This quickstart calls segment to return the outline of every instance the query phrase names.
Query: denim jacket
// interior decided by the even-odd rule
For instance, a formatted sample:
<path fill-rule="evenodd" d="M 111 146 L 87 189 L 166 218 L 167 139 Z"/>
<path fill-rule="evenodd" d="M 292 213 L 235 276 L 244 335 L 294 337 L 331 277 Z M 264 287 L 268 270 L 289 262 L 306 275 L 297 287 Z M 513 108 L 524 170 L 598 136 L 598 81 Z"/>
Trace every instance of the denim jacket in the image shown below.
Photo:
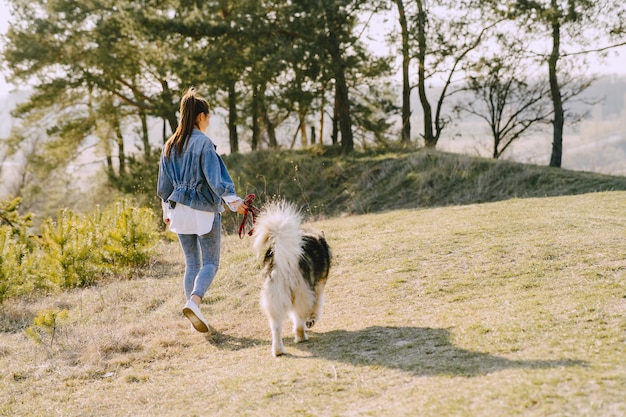
<path fill-rule="evenodd" d="M 177 202 L 201 211 L 223 212 L 222 198 L 227 196 L 236 195 L 234 184 L 222 159 L 217 153 L 214 143 L 205 135 L 201 131 L 194 129 L 183 151 L 180 155 L 173 148 L 168 159 L 162 151 L 161 155 L 157 187 L 157 194 L 165 202 Z"/>

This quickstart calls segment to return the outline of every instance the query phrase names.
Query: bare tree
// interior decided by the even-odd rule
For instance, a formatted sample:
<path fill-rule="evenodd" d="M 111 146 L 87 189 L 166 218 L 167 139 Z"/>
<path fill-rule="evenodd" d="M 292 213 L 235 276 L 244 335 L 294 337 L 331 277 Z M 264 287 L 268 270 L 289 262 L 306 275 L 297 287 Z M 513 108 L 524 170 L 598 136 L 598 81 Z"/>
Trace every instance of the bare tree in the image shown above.
<path fill-rule="evenodd" d="M 532 78 L 528 76 L 529 70 L 528 63 L 519 55 L 508 56 L 505 51 L 511 50 L 503 47 L 494 58 L 482 58 L 472 69 L 467 82 L 466 89 L 474 94 L 475 99 L 471 99 L 457 105 L 456 110 L 460 113 L 470 114 L 486 121 L 488 125 L 493 138 L 493 148 L 492 157 L 496 159 L 502 156 L 512 143 L 530 131 L 533 126 L 542 123 L 549 123 L 553 110 L 550 106 L 549 98 L 549 88 L 546 82 L 538 77 Z"/>

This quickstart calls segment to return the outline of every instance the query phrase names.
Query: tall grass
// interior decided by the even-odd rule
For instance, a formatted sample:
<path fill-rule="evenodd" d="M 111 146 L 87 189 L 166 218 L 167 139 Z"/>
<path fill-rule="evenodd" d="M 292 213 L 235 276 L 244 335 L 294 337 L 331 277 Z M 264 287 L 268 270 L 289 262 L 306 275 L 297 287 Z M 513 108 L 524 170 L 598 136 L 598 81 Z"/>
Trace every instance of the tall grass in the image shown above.
<path fill-rule="evenodd" d="M 626 177 L 571 171 L 499 160 L 472 157 L 424 149 L 391 151 L 378 149 L 362 152 L 356 152 L 349 156 L 335 156 L 332 148 L 301 151 L 259 152 L 226 156 L 226 161 L 241 193 L 255 193 L 262 202 L 276 195 L 282 195 L 302 206 L 314 218 L 347 214 L 358 214 L 403 208 L 413 208 L 467 204 L 517 198 L 569 195 L 601 191 L 626 190 Z"/>

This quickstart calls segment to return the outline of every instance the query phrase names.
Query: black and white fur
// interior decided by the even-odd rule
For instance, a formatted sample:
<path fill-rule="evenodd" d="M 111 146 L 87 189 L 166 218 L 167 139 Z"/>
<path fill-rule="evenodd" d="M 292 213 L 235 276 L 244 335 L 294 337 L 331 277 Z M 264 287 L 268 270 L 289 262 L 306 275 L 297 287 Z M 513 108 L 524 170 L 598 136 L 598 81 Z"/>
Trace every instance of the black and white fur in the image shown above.
<path fill-rule="evenodd" d="M 301 228 L 302 217 L 294 206 L 284 201 L 271 202 L 263 207 L 254 227 L 253 247 L 259 257 L 264 253 L 262 274 L 264 280 L 261 292 L 261 306 L 268 319 L 272 335 L 272 354 L 277 357 L 285 353 L 282 337 L 282 325 L 287 316 L 291 318 L 296 343 L 308 340 L 307 329 L 311 327 L 320 319 L 324 300 L 324 290 L 330 268 L 331 252 L 323 233 L 304 232 Z"/>

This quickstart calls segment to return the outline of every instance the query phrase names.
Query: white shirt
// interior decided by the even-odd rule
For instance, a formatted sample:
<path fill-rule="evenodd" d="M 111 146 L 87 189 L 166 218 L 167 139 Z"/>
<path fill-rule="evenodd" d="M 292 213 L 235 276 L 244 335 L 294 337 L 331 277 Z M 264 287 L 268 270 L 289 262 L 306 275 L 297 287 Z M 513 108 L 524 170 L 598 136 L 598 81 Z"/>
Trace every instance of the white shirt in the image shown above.
<path fill-rule="evenodd" d="M 169 230 L 177 234 L 192 234 L 203 235 L 209 233 L 212 229 L 215 213 L 206 211 L 197 210 L 177 202 L 174 209 L 169 209 L 169 203 L 162 202 L 163 214 L 163 218 L 170 218 Z M 232 203 L 241 200 L 237 195 L 223 197 L 223 199 L 231 211 L 235 212 L 236 210 Z"/>

